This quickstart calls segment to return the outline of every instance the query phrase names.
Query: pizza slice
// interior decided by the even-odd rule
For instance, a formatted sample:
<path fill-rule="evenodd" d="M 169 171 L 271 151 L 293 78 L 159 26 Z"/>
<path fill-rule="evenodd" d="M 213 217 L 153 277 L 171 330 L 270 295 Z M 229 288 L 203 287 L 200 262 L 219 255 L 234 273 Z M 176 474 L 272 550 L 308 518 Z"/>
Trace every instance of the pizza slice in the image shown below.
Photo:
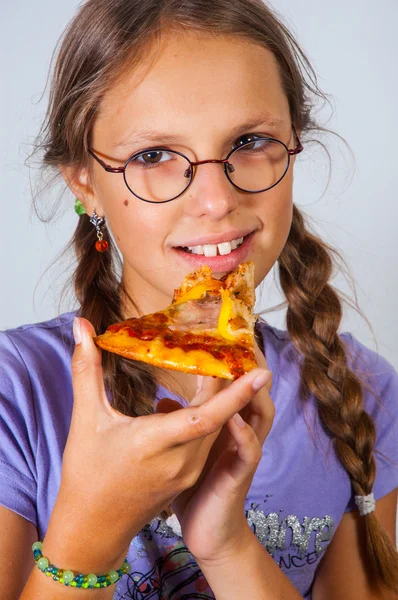
<path fill-rule="evenodd" d="M 257 367 L 254 350 L 254 326 L 256 318 L 253 312 L 255 299 L 254 284 L 254 263 L 250 261 L 243 264 L 220 280 L 213 278 L 211 267 L 203 266 L 187 276 L 179 288 L 175 290 L 171 305 L 164 310 L 137 318 L 132 318 L 110 326 L 105 333 L 94 338 L 95 343 L 102 349 L 119 354 L 130 359 L 142 361 L 156 366 L 188 373 L 234 379 Z"/>

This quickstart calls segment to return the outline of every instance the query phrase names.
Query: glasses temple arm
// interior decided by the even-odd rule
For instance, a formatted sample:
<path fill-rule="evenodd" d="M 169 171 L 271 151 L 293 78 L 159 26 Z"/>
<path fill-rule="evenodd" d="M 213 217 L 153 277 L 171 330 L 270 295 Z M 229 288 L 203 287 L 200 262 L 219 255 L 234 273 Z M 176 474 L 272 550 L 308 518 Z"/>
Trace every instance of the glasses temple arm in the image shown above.
<path fill-rule="evenodd" d="M 103 161 L 89 148 L 88 151 L 91 156 L 105 169 L 105 171 L 112 173 L 122 173 L 125 171 L 125 167 L 112 167 Z"/>

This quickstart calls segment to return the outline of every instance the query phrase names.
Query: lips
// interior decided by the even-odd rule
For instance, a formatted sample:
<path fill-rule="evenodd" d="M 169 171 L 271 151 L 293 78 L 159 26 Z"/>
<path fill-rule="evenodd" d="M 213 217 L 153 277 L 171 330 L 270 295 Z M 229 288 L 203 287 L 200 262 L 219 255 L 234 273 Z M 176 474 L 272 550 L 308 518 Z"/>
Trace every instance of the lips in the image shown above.
<path fill-rule="evenodd" d="M 221 243 L 228 242 L 241 238 L 245 237 L 254 232 L 253 228 L 249 229 L 243 230 L 231 230 L 222 234 L 217 234 L 206 236 L 199 237 L 194 239 L 180 241 L 176 241 L 173 245 L 174 248 L 184 248 L 197 246 L 212 245 L 217 245 Z"/>
<path fill-rule="evenodd" d="M 226 242 L 220 243 L 216 245 L 211 245 L 195 246 L 191 248 L 186 247 L 182 249 L 190 253 L 204 255 L 207 257 L 213 257 L 219 255 L 227 255 L 231 253 L 231 251 L 236 249 L 243 243 L 245 238 L 243 237 L 236 240 L 232 240 L 232 242 Z"/>
<path fill-rule="evenodd" d="M 227 273 L 236 269 L 241 263 L 246 261 L 252 248 L 255 231 L 246 236 L 242 245 L 227 255 L 219 255 L 212 257 L 208 257 L 198 254 L 191 254 L 178 247 L 171 248 L 174 256 L 177 260 L 185 265 L 189 264 L 191 268 L 196 269 L 201 267 L 207 265 L 212 269 L 213 274 L 220 273 Z M 220 239 L 218 236 L 218 244 Z"/>

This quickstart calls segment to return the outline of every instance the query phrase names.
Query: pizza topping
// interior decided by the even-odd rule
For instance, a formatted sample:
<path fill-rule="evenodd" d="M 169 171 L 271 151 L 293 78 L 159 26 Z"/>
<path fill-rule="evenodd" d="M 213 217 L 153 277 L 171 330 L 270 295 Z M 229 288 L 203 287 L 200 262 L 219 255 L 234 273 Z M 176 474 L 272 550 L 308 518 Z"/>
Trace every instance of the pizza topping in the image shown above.
<path fill-rule="evenodd" d="M 218 298 L 214 299 L 214 294 L 208 294 L 205 298 L 198 300 L 190 300 L 183 304 L 178 305 L 172 315 L 172 323 L 167 327 L 173 331 L 193 331 L 217 328 L 218 316 L 220 311 L 221 299 L 218 293 Z"/>
<path fill-rule="evenodd" d="M 207 297 L 211 294 L 215 295 L 219 295 L 219 290 L 223 289 L 223 283 L 218 280 L 213 280 L 210 282 L 204 282 L 197 285 L 193 287 L 174 301 L 173 305 L 184 303 L 190 300 L 194 300 L 199 299 L 205 296 Z"/>
<path fill-rule="evenodd" d="M 217 339 L 211 336 L 174 333 L 176 334 L 164 337 L 164 346 L 171 349 L 178 348 L 186 352 L 195 351 L 202 351 L 207 352 L 219 360 L 225 360 L 229 367 L 232 375 L 236 378 L 244 374 L 241 364 L 241 358 L 244 357 L 255 361 L 254 351 L 239 344 L 229 345 L 231 344 L 218 344 Z"/>
<path fill-rule="evenodd" d="M 218 320 L 217 329 L 220 335 L 226 339 L 235 340 L 234 336 L 231 336 L 228 326 L 229 320 L 232 316 L 235 316 L 233 303 L 228 291 L 229 290 L 222 290 L 221 293 L 222 301 L 222 305 Z"/>

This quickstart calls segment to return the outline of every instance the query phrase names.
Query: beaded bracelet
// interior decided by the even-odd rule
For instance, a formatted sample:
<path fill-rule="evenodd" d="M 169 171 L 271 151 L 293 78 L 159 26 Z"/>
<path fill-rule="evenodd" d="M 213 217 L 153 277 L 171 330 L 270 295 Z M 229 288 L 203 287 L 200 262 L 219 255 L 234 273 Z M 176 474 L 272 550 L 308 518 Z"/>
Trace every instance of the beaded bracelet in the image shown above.
<path fill-rule="evenodd" d="M 76 574 L 69 570 L 60 569 L 49 563 L 49 561 L 42 553 L 42 542 L 34 542 L 32 548 L 35 560 L 38 567 L 46 576 L 51 577 L 56 581 L 67 586 L 86 589 L 105 588 L 119 581 L 123 575 L 129 572 L 131 568 L 127 558 L 120 569 L 114 570 L 102 575 L 88 574 L 90 575 Z"/>

